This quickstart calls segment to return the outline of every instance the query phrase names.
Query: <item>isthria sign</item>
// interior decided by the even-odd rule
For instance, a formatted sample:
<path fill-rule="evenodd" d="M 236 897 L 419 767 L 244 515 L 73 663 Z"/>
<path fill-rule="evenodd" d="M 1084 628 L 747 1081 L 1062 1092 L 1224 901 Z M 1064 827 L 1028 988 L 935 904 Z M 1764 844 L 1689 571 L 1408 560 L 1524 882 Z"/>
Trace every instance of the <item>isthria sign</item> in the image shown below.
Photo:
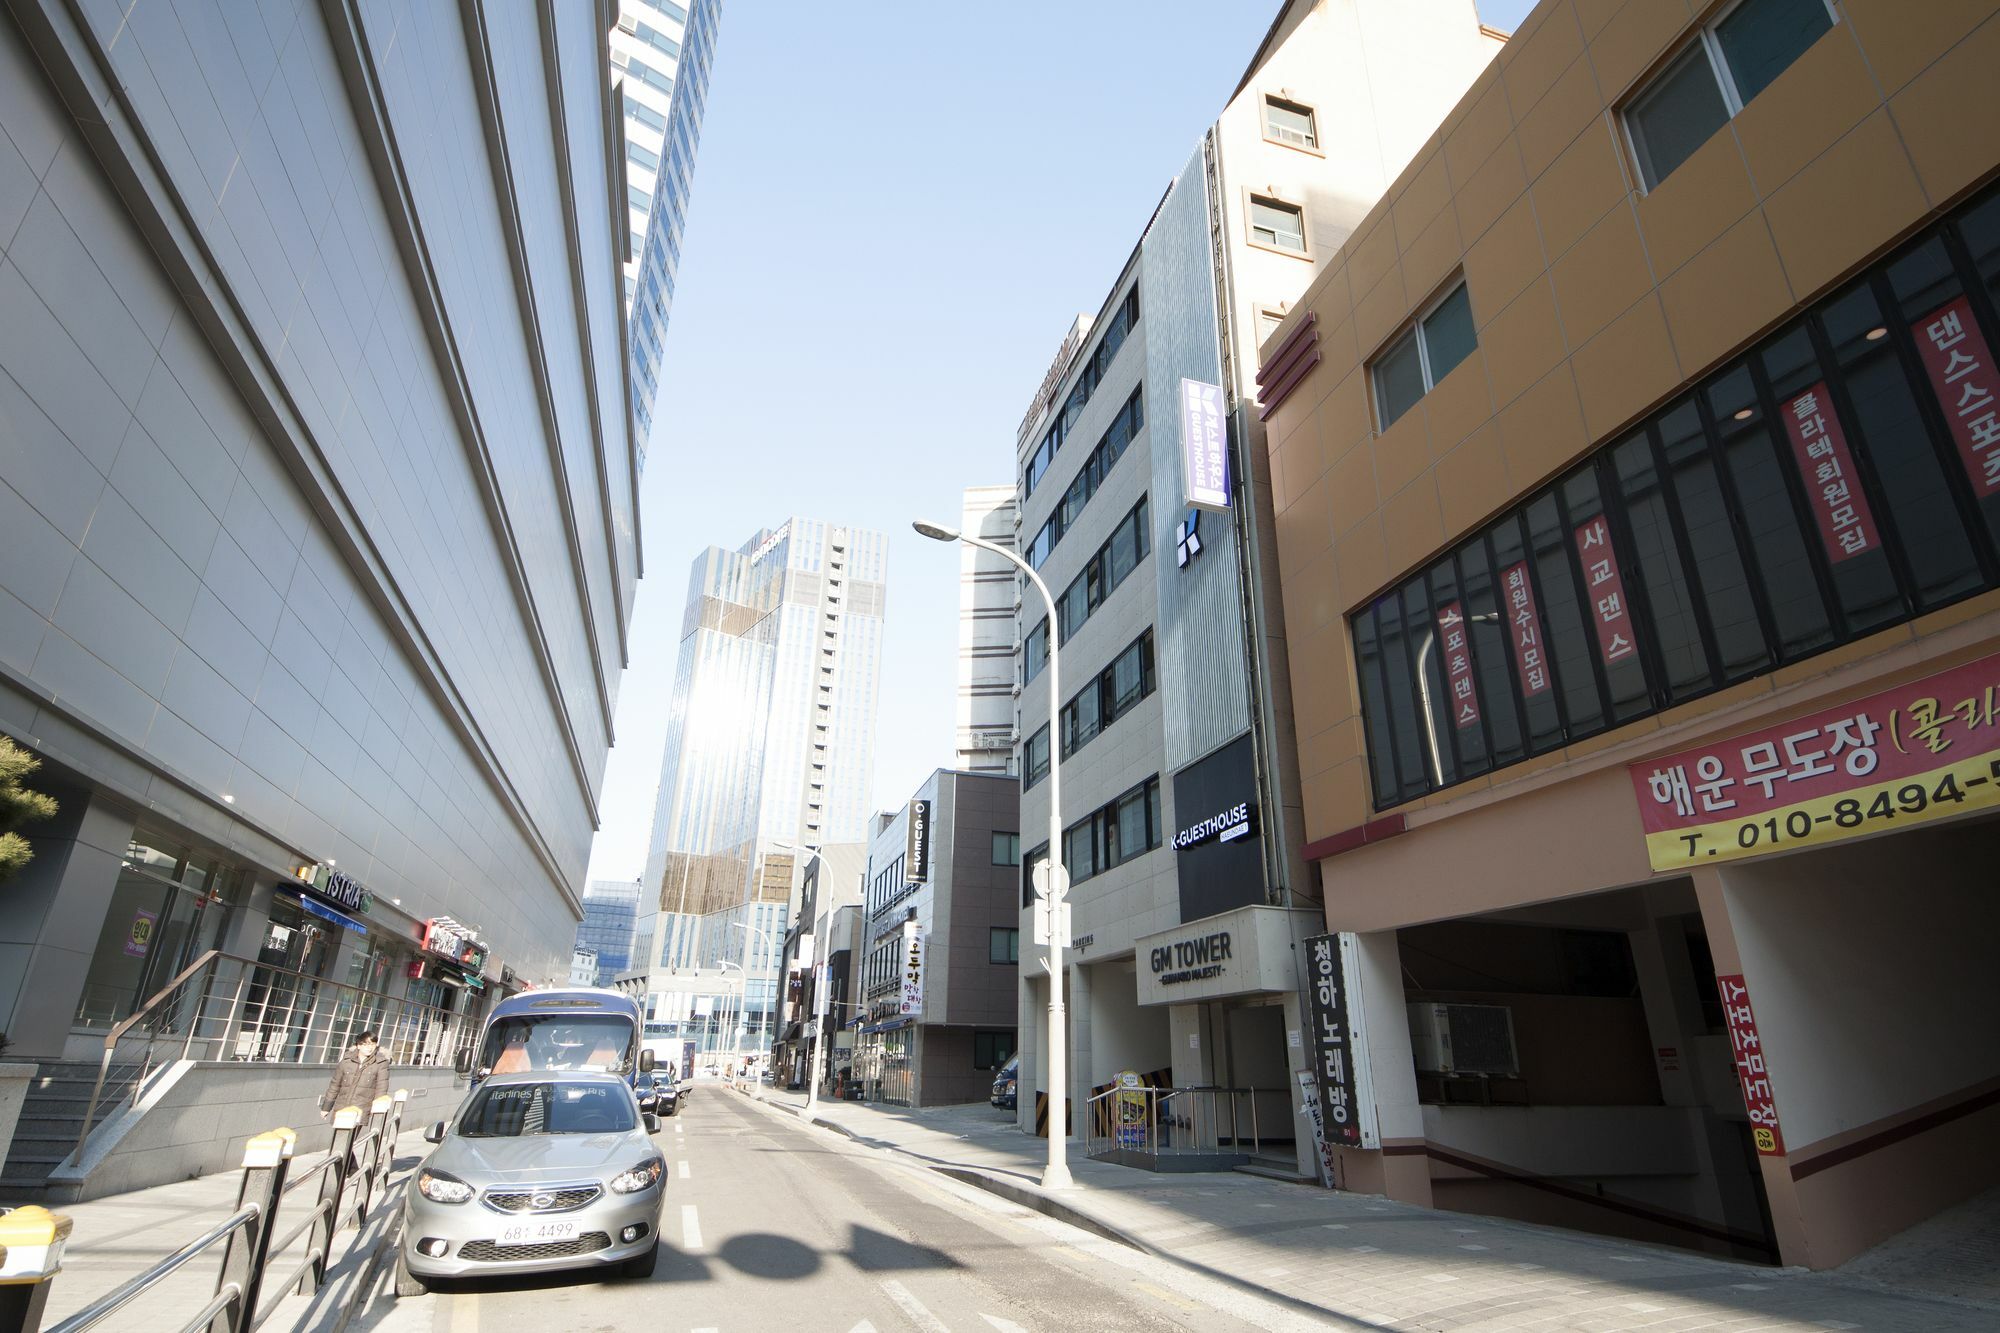
<path fill-rule="evenodd" d="M 1667 871 L 1830 843 L 2000 805 L 2000 656 L 1986 658 L 1808 716 L 1696 749 L 1629 766 L 1653 869 Z"/>

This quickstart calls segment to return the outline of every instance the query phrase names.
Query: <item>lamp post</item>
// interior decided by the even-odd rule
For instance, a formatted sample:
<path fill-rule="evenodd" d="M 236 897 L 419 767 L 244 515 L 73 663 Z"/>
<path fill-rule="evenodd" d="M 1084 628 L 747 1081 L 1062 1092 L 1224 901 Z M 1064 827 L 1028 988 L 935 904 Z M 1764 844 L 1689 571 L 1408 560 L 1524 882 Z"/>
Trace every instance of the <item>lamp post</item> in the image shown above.
<path fill-rule="evenodd" d="M 1048 611 L 1048 659 L 1050 751 L 1048 784 L 1049 798 L 1049 843 L 1047 885 L 1049 998 L 1047 1016 L 1049 1107 L 1048 1159 L 1040 1182 L 1044 1189 L 1066 1188 L 1074 1184 L 1065 1159 L 1068 1127 L 1067 1065 L 1062 933 L 1067 886 L 1062 854 L 1062 815 L 1059 778 L 1061 700 L 1058 667 L 1059 622 L 1053 595 L 1038 573 L 1015 552 L 953 528 L 926 520 L 915 520 L 912 527 L 920 535 L 941 542 L 959 541 L 1000 556 L 1019 569 L 1039 593 Z"/>
<path fill-rule="evenodd" d="M 720 1036 L 723 1030 L 732 1030 L 735 999 L 725 988 L 723 999 L 722 1014 L 717 1031 L 714 1052 L 719 1058 L 721 1052 Z M 729 969 L 734 969 L 745 976 L 739 980 L 738 993 L 742 991 L 747 977 L 742 966 L 734 960 L 724 959 L 719 966 L 725 977 Z"/>

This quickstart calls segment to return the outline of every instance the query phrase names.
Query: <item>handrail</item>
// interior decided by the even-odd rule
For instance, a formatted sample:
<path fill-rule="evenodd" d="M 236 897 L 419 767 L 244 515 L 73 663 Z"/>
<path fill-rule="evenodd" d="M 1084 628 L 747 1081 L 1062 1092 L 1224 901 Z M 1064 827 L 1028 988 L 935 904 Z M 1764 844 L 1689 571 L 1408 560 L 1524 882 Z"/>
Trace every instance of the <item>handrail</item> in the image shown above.
<path fill-rule="evenodd" d="M 1153 1157 L 1222 1153 L 1224 1141 L 1240 1152 L 1246 1140 L 1239 1114 L 1240 1099 L 1248 1098 L 1248 1141 L 1252 1153 L 1262 1150 L 1257 1101 L 1260 1095 L 1283 1095 L 1277 1089 L 1250 1087 L 1150 1087 L 1122 1088 L 1114 1085 L 1088 1098 L 1085 1123 L 1086 1154 L 1096 1156 L 1125 1149 Z M 1137 1119 L 1123 1120 L 1116 1099 L 1120 1093 L 1143 1099 L 1143 1112 Z M 1222 1120 L 1226 1104 L 1227 1124 Z"/>
<path fill-rule="evenodd" d="M 124 1306 L 155 1284 L 187 1264 L 211 1246 L 258 1217 L 262 1210 L 258 1203 L 245 1204 L 223 1222 L 57 1324 L 51 1333 L 81 1333 Z"/>
<path fill-rule="evenodd" d="M 200 1040 L 217 1043 L 218 1055 L 233 1034 L 240 1036 L 247 1022 L 261 1033 L 284 1031 L 287 1047 L 296 1039 L 300 1058 L 319 1040 L 321 1056 L 330 1055 L 335 1023 L 345 1006 L 350 1035 L 363 1012 L 395 1012 L 398 1034 L 406 1033 L 413 1019 L 428 1040 L 436 1031 L 446 1034 L 442 1044 L 456 1049 L 472 1025 L 444 1009 L 248 957 L 210 948 L 191 962 L 126 1018 L 115 1024 L 104 1037 L 99 1069 L 79 1127 L 76 1143 L 64 1162 L 80 1165 L 102 1101 L 111 1066 L 121 1042 L 138 1026 L 156 1022 L 184 999 L 189 984 L 208 972 L 207 982 L 187 1019 L 183 1058 L 191 1053 L 203 1023 L 221 1022 L 220 1032 Z M 211 989 L 225 963 L 237 964 L 238 976 L 224 1016 L 203 1013 L 213 993 Z M 132 1089 L 135 1105 L 152 1073 L 153 1050 L 160 1032 L 150 1033 Z M 253 1020 L 242 1013 L 245 988 L 254 990 L 253 981 L 262 983 L 264 992 Z M 271 995 L 283 989 L 287 995 L 283 1016 L 271 1024 Z M 302 994 L 311 993 L 302 1028 L 296 1026 Z M 324 1016 L 325 1033 L 314 1038 Z M 395 1046 L 408 1039 L 399 1034 Z"/>
<path fill-rule="evenodd" d="M 367 1113 L 346 1106 L 335 1114 L 332 1142 L 326 1157 L 288 1179 L 296 1135 L 289 1129 L 273 1130 L 250 1140 L 245 1149 L 240 1206 L 229 1217 L 53 1327 L 50 1333 L 82 1333 L 99 1325 L 218 1243 L 226 1243 L 213 1295 L 182 1332 L 215 1327 L 234 1333 L 252 1333 L 274 1314 L 290 1290 L 310 1296 L 324 1283 L 337 1236 L 350 1216 L 362 1224 L 394 1164 L 394 1149 L 409 1091 L 375 1099 Z M 305 1183 L 318 1180 L 317 1198 L 281 1236 L 275 1235 L 284 1201 Z M 281 1278 L 273 1277 L 273 1260 L 291 1251 L 303 1236 L 306 1240 L 296 1263 Z M 259 1301 L 266 1291 L 279 1293 L 273 1301 Z M 341 1207 L 352 1186 L 353 1203 Z"/>

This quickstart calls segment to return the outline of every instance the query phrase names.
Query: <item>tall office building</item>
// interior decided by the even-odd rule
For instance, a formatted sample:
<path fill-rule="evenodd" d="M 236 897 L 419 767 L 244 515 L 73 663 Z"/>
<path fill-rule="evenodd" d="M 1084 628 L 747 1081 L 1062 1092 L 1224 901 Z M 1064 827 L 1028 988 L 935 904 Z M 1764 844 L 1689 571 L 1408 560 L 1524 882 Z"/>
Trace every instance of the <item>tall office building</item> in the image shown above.
<path fill-rule="evenodd" d="M 767 1041 L 785 910 L 793 895 L 796 847 L 861 842 L 868 813 L 885 601 L 886 539 L 882 534 L 796 517 L 758 533 L 736 551 L 709 548 L 692 568 L 644 885 L 643 968 L 626 983 L 635 993 L 688 995 L 688 975 L 700 977 L 696 997 L 748 988 L 749 1050 Z M 734 967 L 749 954 L 749 976 L 720 983 L 724 961 Z"/>
<path fill-rule="evenodd" d="M 610 62 L 622 94 L 630 245 L 624 263 L 624 288 L 630 322 L 630 373 L 640 467 L 644 465 L 700 130 L 709 85 L 721 0 L 692 0 L 685 6 L 670 0 L 619 0 L 619 16 L 610 36 Z"/>
<path fill-rule="evenodd" d="M 0 25 L 0 728 L 35 754 L 60 813 L 26 829 L 35 858 L 0 894 L 0 1021 L 13 1055 L 47 1063 L 90 1051 L 206 950 L 258 960 L 273 996 L 351 982 L 380 1005 L 420 1005 L 432 1032 L 467 1028 L 494 993 L 568 973 L 636 578 L 634 461 L 615 269 L 626 227 L 612 206 L 614 101 L 602 61 L 610 10 L 591 5 L 203 6 L 203 31 L 187 36 L 164 7 L 149 18 L 33 0 Z M 244 1037 L 259 1059 L 292 1058 L 304 1049 L 269 1028 Z"/>
<path fill-rule="evenodd" d="M 575 947 L 578 952 L 588 951 L 594 956 L 594 966 L 591 984 L 605 985 L 628 969 L 633 955 L 641 888 L 637 881 L 591 881 L 583 898 L 583 919 L 577 930 Z"/>
<path fill-rule="evenodd" d="M 996 554 L 965 542 L 960 545 L 960 597 L 954 766 L 961 770 L 985 773 L 1013 773 L 1014 715 L 1014 625 L 1017 582 L 1013 566 Z M 1012 484 L 966 488 L 959 529 L 1009 550 L 1015 549 L 1017 504 Z"/>

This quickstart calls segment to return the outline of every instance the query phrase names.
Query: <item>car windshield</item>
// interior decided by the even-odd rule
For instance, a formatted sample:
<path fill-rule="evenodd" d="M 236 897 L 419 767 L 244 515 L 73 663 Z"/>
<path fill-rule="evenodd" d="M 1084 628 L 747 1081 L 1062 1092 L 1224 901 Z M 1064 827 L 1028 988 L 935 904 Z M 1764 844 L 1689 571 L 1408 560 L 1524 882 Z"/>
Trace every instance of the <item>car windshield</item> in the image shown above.
<path fill-rule="evenodd" d="M 624 1074 L 629 1070 L 632 1024 L 626 1017 L 610 1014 L 534 1014 L 513 1016 L 494 1021 L 487 1032 L 480 1063 L 485 1071 L 496 1074 L 547 1070 L 589 1070 Z"/>
<path fill-rule="evenodd" d="M 581 1134 L 626 1132 L 637 1127 L 632 1099 L 623 1087 L 603 1084 L 516 1083 L 499 1086 L 488 1085 L 476 1092 L 461 1115 L 458 1132 L 464 1137 L 514 1137 L 545 1134 Z"/>

